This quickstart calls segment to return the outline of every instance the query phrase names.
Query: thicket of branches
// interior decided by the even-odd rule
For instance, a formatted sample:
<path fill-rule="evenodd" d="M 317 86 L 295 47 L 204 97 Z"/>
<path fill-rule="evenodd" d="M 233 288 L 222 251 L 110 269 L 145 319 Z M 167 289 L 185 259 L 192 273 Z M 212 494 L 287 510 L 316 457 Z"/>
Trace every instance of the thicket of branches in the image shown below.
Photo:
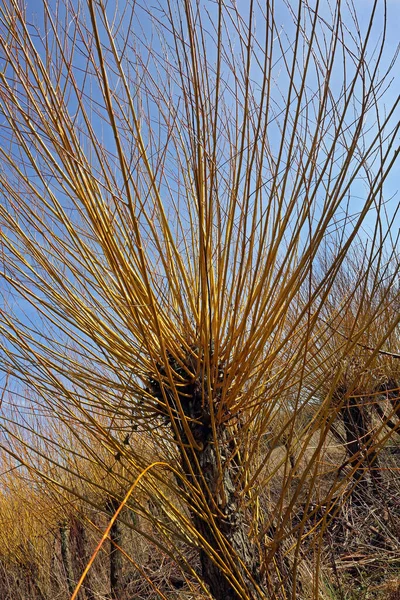
<path fill-rule="evenodd" d="M 7 478 L 3 480 L 5 504 L 11 490 L 27 502 L 26 484 L 55 511 L 54 524 L 64 568 L 67 564 L 63 512 L 90 527 L 100 540 L 107 515 L 119 516 L 106 532 L 119 556 L 118 520 L 135 533 L 136 544 L 146 543 L 169 562 L 193 593 L 217 599 L 332 598 L 330 544 L 342 543 L 348 510 L 360 516 L 368 502 L 396 502 L 392 468 L 382 468 L 383 452 L 399 427 L 399 267 L 395 204 L 384 188 L 398 155 L 398 102 L 391 93 L 396 54 L 386 50 L 387 3 L 375 1 L 361 9 L 350 3 L 266 1 L 235 4 L 162 0 L 150 7 L 135 3 L 46 1 L 34 11 L 17 0 L 3 0 L 0 10 L 1 248 L 0 367 L 3 373 L 1 445 Z M 161 581 L 149 575 L 144 554 L 123 555 L 151 593 L 166 598 Z M 94 598 L 86 579 L 80 593 Z M 67 573 L 69 594 L 78 580 Z M 4 556 L 16 546 L 12 540 L 4 543 Z M 110 588 L 122 585 L 115 570 Z M 104 513 L 96 525 L 92 510 Z"/>

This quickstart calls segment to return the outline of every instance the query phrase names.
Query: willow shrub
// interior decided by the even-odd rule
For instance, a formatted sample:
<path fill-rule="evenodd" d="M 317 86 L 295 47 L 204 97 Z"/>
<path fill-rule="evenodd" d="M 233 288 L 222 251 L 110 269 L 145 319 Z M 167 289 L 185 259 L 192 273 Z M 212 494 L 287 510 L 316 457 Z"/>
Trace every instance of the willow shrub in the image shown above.
<path fill-rule="evenodd" d="M 138 490 L 158 507 L 153 539 L 210 596 L 217 599 L 301 597 L 324 597 L 320 543 L 305 551 L 308 518 L 337 498 L 322 482 L 321 457 L 343 408 L 334 398 L 349 344 L 357 344 L 377 313 L 350 327 L 350 342 L 336 344 L 329 386 L 314 376 L 325 363 L 329 325 L 337 331 L 337 316 L 363 288 L 364 275 L 360 269 L 346 284 L 342 298 L 332 293 L 349 251 L 360 242 L 366 247 L 365 266 L 379 270 L 394 244 L 384 185 L 398 155 L 396 109 L 390 86 L 394 64 L 386 46 L 387 13 L 384 1 L 361 6 L 338 2 L 275 2 L 235 4 L 162 0 L 148 7 L 132 1 L 115 8 L 114 3 L 53 1 L 25 7 L 17 0 L 6 0 L 0 8 L 1 204 L 0 210 L 2 259 L 1 366 L 7 377 L 10 404 L 24 404 L 20 390 L 28 390 L 41 418 L 68 427 L 96 465 L 96 453 L 85 440 L 84 430 L 120 463 L 118 500 L 132 503 Z M 36 453 L 30 429 L 21 417 L 10 418 L 8 404 L 4 406 L 3 447 L 13 453 L 14 439 Z M 392 311 L 371 354 L 381 351 L 398 325 L 398 313 Z M 73 472 L 65 447 L 49 442 L 50 460 Z M 357 452 L 344 478 L 337 475 L 335 494 L 353 483 Z M 197 570 L 191 566 L 183 547 L 197 548 L 200 562 Z M 286 448 L 278 465 L 271 461 L 274 446 Z M 137 436 L 147 440 L 152 452 L 130 442 Z M 308 451 L 307 465 L 298 477 L 295 466 Z M 371 440 L 368 453 L 382 442 Z M 324 517 L 320 524 L 321 536 L 328 523 Z M 315 274 L 324 262 L 323 278 Z M 338 305 L 328 311 L 334 295 Z"/>

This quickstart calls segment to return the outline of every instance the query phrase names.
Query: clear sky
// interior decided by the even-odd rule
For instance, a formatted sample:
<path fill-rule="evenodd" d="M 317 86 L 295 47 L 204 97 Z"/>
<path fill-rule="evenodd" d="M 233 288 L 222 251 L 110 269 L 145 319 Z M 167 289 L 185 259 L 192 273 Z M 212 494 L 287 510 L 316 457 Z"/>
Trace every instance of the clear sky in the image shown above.
<path fill-rule="evenodd" d="M 387 4 L 388 14 L 387 18 L 386 47 L 383 64 L 387 64 L 395 53 L 399 42 L 400 2 L 397 0 L 388 0 Z M 294 26 L 289 14 L 289 7 L 295 6 L 295 3 L 275 2 L 276 10 L 276 20 L 284 46 L 289 50 L 294 38 Z M 152 45 L 151 51 L 157 51 L 157 38 L 151 16 L 163 21 L 162 12 L 153 6 L 151 15 L 142 10 L 140 20 L 135 23 L 137 35 L 143 35 L 143 42 L 146 36 Z M 399 204 L 398 183 L 400 174 L 398 166 L 392 171 L 385 184 L 385 199 L 389 216 L 395 212 Z M 361 32 L 365 31 L 368 23 L 369 12 L 373 4 L 371 0 L 355 0 L 355 6 Z M 43 18 L 43 4 L 37 0 L 28 0 L 26 4 L 27 12 L 31 17 L 32 22 L 40 25 Z M 386 107 L 395 102 L 398 96 L 399 87 L 393 82 L 386 92 L 385 99 L 379 101 L 380 111 L 384 114 Z M 94 127 L 98 128 L 99 138 L 103 143 L 112 145 L 113 141 L 107 128 L 103 128 L 101 117 L 92 119 Z M 355 213 L 363 206 L 365 187 L 360 183 L 359 190 L 353 196 L 350 212 Z M 215 13 L 216 4 L 207 0 L 200 5 L 205 15 Z M 79 67 L 85 63 L 75 54 L 75 75 L 78 79 L 84 75 L 79 72 Z M 336 74 L 334 78 L 340 89 L 343 72 L 339 63 L 336 67 Z M 328 3 L 324 0 L 321 4 L 321 15 L 329 18 Z M 277 130 L 269 140 L 271 147 L 279 145 L 279 136 Z M 372 212 L 365 224 L 366 229 L 373 229 L 375 216 Z M 262 17 L 258 8 L 256 12 L 255 26 L 262 29 Z M 373 39 L 378 42 L 382 31 L 378 24 L 373 33 Z M 247 15 L 247 2 L 239 2 L 239 8 Z M 108 5 L 111 19 L 114 8 L 114 2 Z M 98 90 L 92 88 L 92 99 L 96 100 Z M 347 37 L 350 46 L 355 43 L 351 40 L 351 29 Z M 166 7 L 166 2 L 154 3 L 159 7 Z M 12 297 L 6 289 L 7 301 L 12 301 Z M 56 0 L 52 0 L 49 6 L 54 7 L 58 4 Z M 256 69 L 251 73 L 257 81 L 258 74 Z M 213 48 L 207 47 L 208 54 L 213 56 Z M 393 120 L 393 124 L 398 120 L 399 108 L 396 116 Z M 27 303 L 19 300 L 20 308 Z M 393 77 L 398 71 L 398 67 L 392 71 Z M 232 40 L 236 36 L 232 28 Z M 263 82 L 258 80 L 260 90 Z M 372 52 L 370 66 L 374 60 Z M 139 2 L 136 7 L 141 11 Z M 281 75 L 281 81 L 284 81 L 284 75 Z M 32 314 L 28 308 L 27 315 Z M 210 37 L 206 42 L 210 45 Z M 71 105 L 71 112 L 75 108 Z M 377 3 L 382 6 L 382 1 Z M 333 1 L 331 5 L 336 6 Z M 366 122 L 365 127 L 370 123 Z"/>

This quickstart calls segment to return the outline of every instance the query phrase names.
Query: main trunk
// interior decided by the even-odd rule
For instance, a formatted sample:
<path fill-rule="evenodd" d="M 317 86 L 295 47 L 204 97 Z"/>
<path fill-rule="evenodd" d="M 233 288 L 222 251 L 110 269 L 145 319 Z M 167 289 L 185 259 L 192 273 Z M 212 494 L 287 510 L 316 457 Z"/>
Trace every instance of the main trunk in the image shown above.
<path fill-rule="evenodd" d="M 342 418 L 346 436 L 346 446 L 350 464 L 355 468 L 353 478 L 355 483 L 354 490 L 354 496 L 362 498 L 368 490 L 368 486 L 367 473 L 370 473 L 375 489 L 380 482 L 379 463 L 378 456 L 373 447 L 374 442 L 370 427 L 370 416 L 367 411 L 364 398 L 354 397 L 349 397 L 342 409 Z"/>
<path fill-rule="evenodd" d="M 205 440 L 202 450 L 195 452 L 192 460 L 181 453 L 182 466 L 187 474 L 194 472 L 187 477 L 193 484 L 201 487 L 205 501 L 210 512 L 214 515 L 213 520 L 201 518 L 196 512 L 192 511 L 193 524 L 204 540 L 212 547 L 216 554 L 214 561 L 203 548 L 200 552 L 202 575 L 213 596 L 217 600 L 257 599 L 264 597 L 256 590 L 260 582 L 258 549 L 256 544 L 249 539 L 249 533 L 236 479 L 240 468 L 238 457 L 234 457 L 233 443 L 229 441 L 227 429 L 222 427 L 218 433 L 218 448 L 222 469 L 219 469 L 216 444 Z M 219 558 L 228 566 L 226 575 L 217 563 Z M 235 579 L 239 586 L 235 585 Z"/>
<path fill-rule="evenodd" d="M 216 412 L 221 400 L 213 384 L 213 399 L 207 398 L 207 374 L 201 371 L 197 378 L 182 386 L 182 378 L 196 370 L 189 358 L 187 371 L 171 357 L 170 364 L 174 372 L 181 376 L 179 384 L 179 402 L 185 415 L 186 423 L 196 443 L 195 448 L 183 424 L 180 411 L 175 410 L 174 395 L 169 385 L 165 385 L 165 367 L 157 365 L 160 376 L 158 380 L 151 377 L 148 390 L 162 402 L 167 397 L 172 411 L 167 411 L 165 417 L 171 424 L 177 444 L 180 449 L 181 466 L 190 484 L 200 492 L 201 506 L 193 504 L 191 508 L 192 523 L 204 541 L 200 554 L 203 580 L 216 600 L 258 600 L 268 597 L 261 589 L 258 546 L 249 538 L 249 529 L 245 511 L 246 499 L 243 495 L 240 453 L 237 445 L 240 437 L 240 427 L 235 432 L 223 421 L 212 425 L 211 405 Z M 218 367 L 218 377 L 222 380 L 223 370 Z"/>
<path fill-rule="evenodd" d="M 110 540 L 111 544 L 110 551 L 110 600 L 118 600 L 123 591 L 123 575 L 122 571 L 123 567 L 121 553 L 117 546 L 121 547 L 122 543 L 122 530 L 120 521 L 117 519 L 113 524 L 110 531 Z M 110 515 L 113 516 L 120 505 L 119 501 L 112 497 L 107 500 L 106 508 Z"/>
<path fill-rule="evenodd" d="M 82 573 L 90 559 L 88 544 L 87 534 L 84 522 L 78 519 L 73 520 L 75 539 L 76 560 L 78 572 Z M 95 600 L 95 594 L 93 590 L 93 575 L 91 569 L 87 573 L 82 585 L 83 592 L 82 597 L 86 600 Z"/>
<path fill-rule="evenodd" d="M 71 554 L 70 545 L 70 529 L 69 525 L 67 521 L 63 521 L 59 527 L 60 532 L 61 552 L 62 560 L 67 581 L 68 588 L 69 594 L 73 594 L 75 587 L 74 575 L 73 571 Z"/>

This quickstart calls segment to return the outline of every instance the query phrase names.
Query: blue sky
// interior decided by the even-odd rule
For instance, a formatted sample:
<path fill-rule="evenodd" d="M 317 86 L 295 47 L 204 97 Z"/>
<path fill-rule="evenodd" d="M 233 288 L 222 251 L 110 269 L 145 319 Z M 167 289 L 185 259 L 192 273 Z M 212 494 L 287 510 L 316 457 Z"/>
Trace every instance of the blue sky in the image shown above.
<path fill-rule="evenodd" d="M 400 3 L 396 0 L 388 0 L 387 36 L 386 55 L 383 62 L 388 64 L 397 47 L 399 41 L 398 26 L 400 19 Z M 282 2 L 276 2 L 276 19 L 284 45 L 289 49 L 294 37 L 294 26 L 287 6 Z M 385 192 L 384 197 L 389 218 L 397 209 L 399 202 L 398 188 L 399 172 L 398 167 L 392 171 L 385 184 Z M 373 4 L 371 0 L 354 0 L 361 32 L 365 31 L 369 17 L 369 12 Z M 142 10 L 140 21 L 136 25 L 141 28 L 140 34 L 153 41 L 153 50 L 155 50 L 156 38 L 153 25 L 149 16 Z M 42 22 L 43 4 L 36 0 L 28 0 L 26 4 L 27 8 L 27 13 L 31 15 L 32 22 L 40 24 Z M 380 109 L 383 114 L 386 106 L 394 103 L 398 96 L 398 86 L 394 82 L 385 94 L 385 100 L 380 101 Z M 350 213 L 356 213 L 363 205 L 365 188 L 362 183 L 353 195 Z M 113 141 L 107 129 L 104 130 L 100 119 L 93 119 L 94 128 L 98 128 L 99 137 L 103 142 L 112 146 Z M 19 313 L 24 306 L 27 310 L 28 316 L 33 314 L 26 303 L 20 299 L 15 299 L 15 307 Z M 372 211 L 365 223 L 365 228 L 367 232 L 373 229 L 375 222 L 375 216 Z M 214 2 L 204 1 L 201 10 L 215 12 L 216 6 Z M 79 67 L 84 65 L 77 53 L 75 57 L 76 77 L 84 77 L 79 72 Z M 377 43 L 382 32 L 378 24 L 373 33 L 373 38 Z M 323 16 L 329 17 L 328 5 L 325 0 L 321 3 Z M 342 73 L 339 63 L 335 77 L 340 89 Z M 272 147 L 279 145 L 279 137 L 276 131 L 275 139 L 269 140 Z M 243 2 L 238 4 L 244 15 L 247 14 L 247 3 Z M 262 27 L 262 18 L 258 10 L 256 17 L 256 25 Z M 13 302 L 13 298 L 9 291 L 4 289 L 8 301 Z M 152 9 L 152 14 L 158 18 L 161 14 L 159 10 Z M 93 97 L 97 98 L 98 90 L 92 89 Z M 110 17 L 115 6 L 110 2 Z M 54 7 L 57 0 L 52 0 L 49 6 Z M 213 56 L 213 47 L 207 49 Z M 349 35 L 349 45 L 354 45 Z M 398 68 L 393 70 L 393 76 L 398 72 Z M 166 6 L 165 2 L 160 2 L 159 5 Z M 232 40 L 236 34 L 232 30 Z M 254 79 L 258 76 L 254 69 Z M 70 105 L 72 113 L 75 106 Z M 371 67 L 374 59 L 371 55 Z M 397 121 L 400 113 L 397 109 Z M 259 81 L 260 89 L 263 81 Z"/>

